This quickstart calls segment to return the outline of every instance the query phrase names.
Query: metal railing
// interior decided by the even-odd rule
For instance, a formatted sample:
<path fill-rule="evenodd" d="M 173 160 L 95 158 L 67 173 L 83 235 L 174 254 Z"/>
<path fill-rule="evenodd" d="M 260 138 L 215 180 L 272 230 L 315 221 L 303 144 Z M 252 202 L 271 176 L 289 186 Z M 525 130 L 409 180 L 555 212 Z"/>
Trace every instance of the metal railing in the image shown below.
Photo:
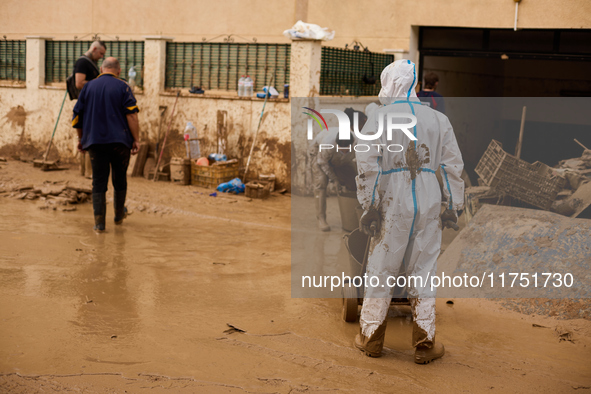
<path fill-rule="evenodd" d="M 68 76 L 72 74 L 75 62 L 82 55 L 86 52 L 92 43 L 92 41 L 46 41 L 45 78 L 45 83 L 60 82 L 64 82 Z M 128 71 L 133 65 L 137 74 L 135 80 L 137 86 L 142 87 L 143 83 L 144 55 L 144 41 L 105 41 L 107 48 L 105 57 L 113 56 L 119 60 L 121 67 L 121 71 L 120 78 L 127 80 Z M 98 63 L 99 67 L 102 63 L 102 58 Z"/>
<path fill-rule="evenodd" d="M 273 85 L 282 90 L 284 84 L 289 84 L 290 62 L 290 44 L 238 43 L 176 43 L 168 42 L 166 49 L 166 71 L 165 88 L 188 88 L 194 86 L 198 86 L 204 89 L 237 90 L 238 80 L 243 75 L 248 75 L 254 80 L 254 91 L 260 91 L 270 80 L 271 76 L 274 76 Z"/>
<path fill-rule="evenodd" d="M 320 91 L 320 95 L 368 96 L 376 96 L 379 92 L 381 88 L 380 77 L 382 70 L 388 65 L 394 61 L 394 55 L 387 54 L 330 47 L 322 47 L 321 60 Z"/>
<path fill-rule="evenodd" d="M 0 80 L 6 80 L 22 82 L 26 80 L 26 40 L 2 40 L 0 43 Z"/>

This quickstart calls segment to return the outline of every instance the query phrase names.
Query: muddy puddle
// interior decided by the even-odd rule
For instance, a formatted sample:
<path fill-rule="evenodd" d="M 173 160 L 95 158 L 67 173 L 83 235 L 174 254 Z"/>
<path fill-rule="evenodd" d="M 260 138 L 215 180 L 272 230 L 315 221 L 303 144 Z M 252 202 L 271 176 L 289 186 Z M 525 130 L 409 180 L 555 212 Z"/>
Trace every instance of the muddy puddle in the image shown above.
<path fill-rule="evenodd" d="M 40 211 L 34 203 L 0 198 L 0 383 L 0 387 L 24 387 L 22 392 L 32 392 L 44 385 L 67 389 L 104 387 L 117 392 L 140 392 L 148 387 L 177 392 L 396 392 L 514 391 L 527 392 L 563 392 L 591 386 L 590 323 L 582 320 L 558 321 L 551 318 L 535 317 L 504 310 L 492 301 L 463 299 L 447 304 L 445 299 L 437 300 L 437 340 L 444 342 L 448 353 L 441 360 L 425 366 L 412 363 L 410 311 L 405 307 L 390 310 L 383 358 L 369 359 L 351 346 L 359 326 L 341 321 L 340 299 L 291 299 L 291 282 L 289 214 L 282 216 L 275 211 L 291 209 L 289 197 L 266 206 L 237 202 L 245 215 L 235 220 L 221 220 L 230 205 L 193 207 L 192 214 L 159 215 L 136 212 L 120 227 L 115 227 L 109 218 L 106 234 L 98 235 L 92 231 L 91 204 L 79 205 L 75 212 Z M 322 248 L 340 256 L 343 233 L 333 216 L 333 232 L 323 236 L 312 227 L 308 230 L 328 243 Z M 165 204 L 165 197 L 151 190 L 145 180 L 131 179 L 130 190 L 142 190 L 144 200 Z M 556 325 L 571 333 L 570 340 L 560 340 Z M 334 214 L 337 200 L 330 198 L 329 213 Z M 112 216 L 112 205 L 108 206 L 108 217 Z"/>

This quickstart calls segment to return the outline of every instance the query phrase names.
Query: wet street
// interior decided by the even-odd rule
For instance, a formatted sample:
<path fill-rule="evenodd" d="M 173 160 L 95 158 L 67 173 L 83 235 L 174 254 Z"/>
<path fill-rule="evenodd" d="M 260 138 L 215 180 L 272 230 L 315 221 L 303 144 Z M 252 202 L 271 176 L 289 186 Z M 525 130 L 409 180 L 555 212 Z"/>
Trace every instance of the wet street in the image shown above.
<path fill-rule="evenodd" d="M 39 209 L 41 202 L 0 198 L 0 391 L 21 393 L 75 390 L 83 392 L 201 392 L 205 393 L 370 392 L 562 392 L 591 388 L 591 322 L 525 315 L 505 310 L 493 301 L 467 299 L 437 300 L 437 339 L 445 344 L 448 354 L 427 366 L 414 364 L 410 340 L 412 325 L 408 308 L 391 309 L 383 358 L 369 359 L 351 345 L 359 325 L 341 321 L 341 299 L 291 298 L 290 197 L 278 195 L 264 201 L 247 199 L 243 196 L 209 196 L 209 190 L 131 178 L 129 184 L 128 205 L 133 213 L 120 227 L 112 224 L 112 203 L 107 206 L 107 233 L 96 235 L 92 229 L 92 204 L 80 204 L 74 213 Z M 8 185 L 65 180 L 89 184 L 74 171 L 44 173 L 28 164 L 11 161 L 0 170 L 0 184 Z M 330 243 L 312 248 L 341 256 L 343 248 L 335 198 L 329 200 L 329 220 L 334 230 L 327 235 L 310 228 L 318 243 Z M 572 333 L 569 340 L 561 339 L 561 329 Z"/>

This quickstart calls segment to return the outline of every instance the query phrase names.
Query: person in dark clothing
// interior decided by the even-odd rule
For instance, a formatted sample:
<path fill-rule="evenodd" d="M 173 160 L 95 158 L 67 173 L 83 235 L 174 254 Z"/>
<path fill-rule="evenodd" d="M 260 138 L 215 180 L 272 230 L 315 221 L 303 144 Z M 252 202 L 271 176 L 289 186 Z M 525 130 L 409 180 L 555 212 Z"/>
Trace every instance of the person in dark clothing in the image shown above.
<path fill-rule="evenodd" d="M 74 108 L 72 124 L 77 130 L 79 139 L 78 150 L 89 152 L 93 171 L 93 204 L 95 224 L 94 230 L 105 231 L 106 201 L 106 195 L 110 170 L 112 170 L 112 180 L 114 191 L 115 224 L 121 224 L 126 215 L 125 203 L 127 187 L 126 173 L 131 154 L 136 154 L 139 149 L 139 130 L 138 115 L 139 109 L 135 98 L 129 85 L 118 78 L 120 71 L 119 61 L 115 58 L 109 57 L 103 61 L 100 75 L 95 79 L 85 84 Z"/>
<path fill-rule="evenodd" d="M 102 41 L 96 41 L 93 42 L 87 52 L 76 61 L 74 68 L 74 74 L 76 82 L 76 89 L 82 89 L 86 83 L 96 78 L 100 73 L 100 71 L 97 62 L 104 57 L 106 50 L 106 44 Z"/>
<path fill-rule="evenodd" d="M 73 72 L 76 89 L 75 96 L 79 95 L 82 88 L 86 83 L 96 78 L 100 73 L 100 71 L 97 63 L 104 55 L 106 51 L 106 44 L 102 41 L 94 41 L 86 53 L 79 58 L 75 63 Z M 87 178 L 92 178 L 92 171 L 89 157 L 87 153 L 82 153 L 80 159 L 80 165 L 81 175 Z"/>
<path fill-rule="evenodd" d="M 424 87 L 417 95 L 421 102 L 427 103 L 430 107 L 440 112 L 445 114 L 445 103 L 442 95 L 436 92 L 435 91 L 437 87 L 439 80 L 438 75 L 432 72 L 430 72 L 424 76 Z"/>

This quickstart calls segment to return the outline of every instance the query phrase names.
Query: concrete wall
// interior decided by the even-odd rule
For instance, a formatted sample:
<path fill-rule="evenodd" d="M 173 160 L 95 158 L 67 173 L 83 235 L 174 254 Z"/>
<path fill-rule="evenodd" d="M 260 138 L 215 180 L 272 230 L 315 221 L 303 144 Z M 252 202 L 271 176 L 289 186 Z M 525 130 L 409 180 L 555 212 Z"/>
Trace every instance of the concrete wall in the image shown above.
<path fill-rule="evenodd" d="M 0 155 L 17 155 L 30 158 L 41 157 L 53 131 L 65 93 L 65 86 L 55 87 L 44 87 L 44 54 L 45 42 L 43 38 L 27 38 L 27 87 L 0 86 Z M 167 157 L 172 155 L 185 156 L 185 149 L 182 135 L 187 121 L 192 121 L 199 133 L 202 153 L 214 153 L 218 151 L 218 140 L 221 139 L 225 153 L 231 158 L 239 158 L 244 167 L 250 150 L 263 105 L 262 99 L 238 98 L 232 91 L 222 95 L 209 94 L 196 96 L 189 94 L 187 89 L 183 89 L 177 103 L 173 122 L 167 143 L 168 149 Z M 258 173 L 275 173 L 281 186 L 290 188 L 290 105 L 287 99 L 268 101 L 248 173 L 255 177 Z M 141 112 L 140 117 L 141 141 L 156 142 L 160 127 L 161 106 L 167 107 L 161 130 L 162 137 L 168 127 L 176 96 L 175 92 L 164 92 L 164 62 L 166 38 L 152 37 L 146 39 L 145 61 L 146 65 L 144 92 L 136 95 Z M 59 157 L 63 162 L 74 161 L 77 155 L 77 139 L 75 130 L 71 126 L 72 112 L 75 102 L 66 98 L 61 116 L 55 134 L 54 145 L 49 158 L 54 159 Z M 226 119 L 223 129 L 218 126 L 218 113 L 223 113 Z"/>
<path fill-rule="evenodd" d="M 444 26 L 513 28 L 515 4 L 512 0 L 455 0 L 451 1 L 423 0 L 419 3 L 413 0 L 230 0 L 219 1 L 175 0 L 129 0 L 125 2 L 110 0 L 39 0 L 34 1 L 1 0 L 0 33 L 10 39 L 20 39 L 28 35 L 50 35 L 58 39 L 70 39 L 99 32 L 103 39 L 114 39 L 117 35 L 121 40 L 140 39 L 146 35 L 171 35 L 178 41 L 200 41 L 203 37 L 210 39 L 220 35 L 235 34 L 249 39 L 256 37 L 259 42 L 290 42 L 281 33 L 299 19 L 336 30 L 335 40 L 324 45 L 341 47 L 357 39 L 374 51 L 389 49 L 410 49 L 411 26 Z M 518 26 L 522 28 L 591 28 L 591 2 L 587 0 L 524 0 L 520 2 Z"/>
<path fill-rule="evenodd" d="M 310 98 L 308 105 L 313 108 L 319 89 L 320 45 L 341 47 L 357 39 L 373 51 L 399 50 L 398 55 L 417 61 L 418 26 L 446 26 L 508 28 L 513 27 L 515 4 L 512 0 L 422 0 L 419 4 L 412 0 L 227 0 L 219 2 L 198 0 L 130 0 L 124 3 L 111 0 L 38 0 L 34 1 L 0 0 L 0 35 L 10 39 L 23 39 L 27 36 L 42 35 L 58 40 L 89 39 L 96 33 L 103 39 L 142 40 L 148 35 L 173 36 L 176 41 L 200 42 L 203 38 L 220 42 L 229 34 L 235 35 L 235 42 L 256 38 L 259 42 L 290 43 L 281 33 L 299 19 L 336 30 L 335 40 L 329 42 L 297 43 L 292 46 L 291 96 Z M 25 153 L 36 154 L 44 149 L 53 129 L 64 93 L 64 89 L 44 87 L 42 39 L 30 38 L 27 43 L 27 87 L 0 87 L 0 154 L 18 148 Z M 193 121 L 204 139 L 203 151 L 211 151 L 216 144 L 218 111 L 226 111 L 228 120 L 226 132 L 227 154 L 246 160 L 262 105 L 262 101 L 238 99 L 222 92 L 216 95 L 209 92 L 203 97 L 192 97 L 185 91 L 180 99 L 172 130 L 171 146 L 182 154 L 183 148 L 179 139 L 186 121 Z M 275 172 L 283 185 L 290 186 L 290 156 L 294 154 L 295 168 L 306 166 L 305 143 L 289 145 L 291 138 L 290 103 L 285 101 L 269 102 L 252 163 L 254 172 Z M 144 92 L 137 96 L 141 109 L 140 121 L 144 139 L 155 140 L 160 122 L 160 105 L 168 106 L 167 121 L 175 99 L 164 91 L 164 51 L 166 39 L 154 37 L 146 40 L 144 80 Z M 524 0 L 520 3 L 518 28 L 591 28 L 591 2 L 587 0 Z M 63 114 L 56 132 L 55 153 L 67 160 L 75 157 L 75 133 L 69 125 L 73 103 L 66 99 Z M 306 188 L 306 175 L 298 178 L 299 186 Z M 491 78 L 480 79 L 480 83 L 494 82 L 494 72 Z"/>

